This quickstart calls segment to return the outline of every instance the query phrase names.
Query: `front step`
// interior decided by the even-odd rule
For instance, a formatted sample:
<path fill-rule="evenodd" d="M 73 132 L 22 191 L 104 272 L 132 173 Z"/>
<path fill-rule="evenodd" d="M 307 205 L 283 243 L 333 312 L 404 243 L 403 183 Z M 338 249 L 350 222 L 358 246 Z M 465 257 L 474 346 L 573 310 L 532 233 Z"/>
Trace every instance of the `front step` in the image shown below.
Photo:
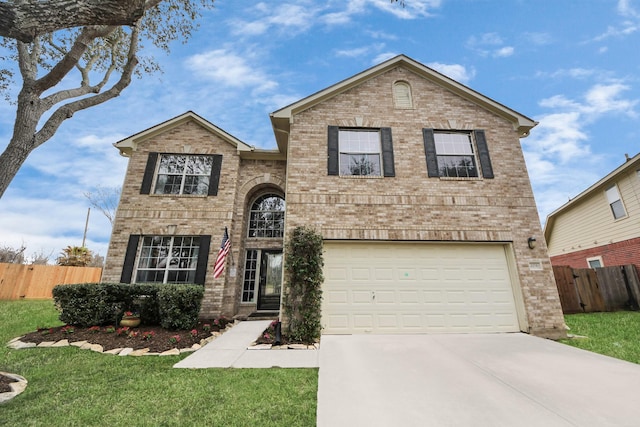
<path fill-rule="evenodd" d="M 279 316 L 279 311 L 257 311 L 252 313 L 247 316 L 235 316 L 234 318 L 238 320 L 248 321 L 259 320 L 278 320 Z"/>

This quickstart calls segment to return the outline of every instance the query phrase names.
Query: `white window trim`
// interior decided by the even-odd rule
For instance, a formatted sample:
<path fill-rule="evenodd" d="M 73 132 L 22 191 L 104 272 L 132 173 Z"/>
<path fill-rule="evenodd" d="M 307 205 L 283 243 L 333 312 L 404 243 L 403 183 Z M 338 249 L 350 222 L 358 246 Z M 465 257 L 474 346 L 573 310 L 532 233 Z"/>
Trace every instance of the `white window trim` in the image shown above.
<path fill-rule="evenodd" d="M 143 235 L 136 256 L 135 268 L 133 272 L 132 283 L 149 283 L 144 281 L 140 282 L 137 281 L 139 271 L 159 271 L 163 272 L 163 278 L 162 282 L 152 282 L 157 283 L 166 284 L 175 282 L 168 282 L 168 277 L 171 271 L 192 271 L 195 276 L 197 273 L 197 265 L 200 254 L 200 250 L 202 242 L 199 240 L 197 248 L 198 248 L 198 253 L 195 258 L 195 265 L 188 268 L 171 268 L 171 264 L 172 254 L 176 238 L 193 237 L 199 237 L 201 236 L 189 235 L 177 235 L 173 236 L 155 235 Z M 170 238 L 170 243 L 168 249 L 168 254 L 164 266 L 160 268 L 149 268 L 141 267 L 140 263 L 142 259 L 142 254 L 145 247 L 144 243 L 146 238 L 153 238 L 158 237 L 162 238 L 166 237 Z M 184 282 L 176 282 L 180 284 Z"/>
<path fill-rule="evenodd" d="M 604 267 L 605 265 L 601 256 L 595 256 L 597 257 L 592 257 L 586 258 L 586 263 L 587 261 L 588 268 L 594 268 L 596 267 L 592 267 L 590 263 L 592 261 L 597 261 L 600 263 L 600 267 L 597 268 Z"/>
<path fill-rule="evenodd" d="M 243 274 L 242 289 L 240 297 L 240 304 L 245 305 L 255 305 L 257 302 L 257 296 L 259 284 L 259 279 L 261 264 L 262 250 L 258 249 L 246 249 L 245 254 L 245 264 L 243 268 Z M 255 276 L 253 280 L 253 286 L 252 290 L 253 292 L 252 299 L 245 301 L 244 298 L 244 293 L 246 280 L 244 276 L 246 273 L 247 253 L 253 250 L 257 251 L 256 262 L 256 267 Z"/>
<path fill-rule="evenodd" d="M 186 179 L 189 176 L 210 177 L 211 171 L 206 174 L 186 174 L 186 168 L 182 171 L 180 189 L 178 193 L 170 193 L 156 192 L 156 189 L 160 175 L 166 175 L 160 173 L 160 170 L 162 162 L 162 158 L 166 156 L 178 156 L 188 158 L 197 156 L 214 158 L 208 154 L 186 154 L 164 153 L 160 153 L 156 165 L 151 190 L 151 195 L 158 196 L 170 196 L 193 197 L 200 197 L 207 196 L 208 191 L 201 193 L 184 194 L 184 190 Z M 180 175 L 178 174 L 166 174 L 169 175 Z M 211 185 L 210 181 L 207 185 Z M 211 166 L 213 169 L 213 162 Z"/>
<path fill-rule="evenodd" d="M 472 154 L 460 154 L 460 156 L 472 157 L 476 172 L 476 176 L 465 177 L 463 176 L 448 176 L 440 175 L 439 178 L 445 180 L 475 180 L 482 179 L 482 169 L 478 155 L 478 147 L 474 135 L 472 131 L 442 130 L 434 130 L 434 138 L 436 141 L 436 158 L 448 156 L 452 157 L 456 155 L 438 153 L 437 146 L 438 146 L 437 137 L 440 134 L 463 134 L 469 138 L 470 144 L 472 150 Z M 440 173 L 440 162 L 438 162 L 438 170 Z"/>
<path fill-rule="evenodd" d="M 618 185 L 614 183 L 614 184 L 606 188 L 604 193 L 612 215 L 615 221 L 623 219 L 628 217 L 627 210 L 619 190 Z M 614 203 L 618 202 L 619 201 L 622 207 L 624 214 L 618 217 L 616 217 L 613 207 Z M 610 191 L 615 189 L 615 194 Z"/>
<path fill-rule="evenodd" d="M 338 132 L 338 166 L 339 176 L 343 177 L 374 178 L 380 178 L 384 176 L 384 168 L 382 154 L 382 148 L 381 133 L 380 129 L 374 128 L 340 128 Z M 351 174 L 342 174 L 342 154 L 351 155 L 356 155 L 360 154 L 365 155 L 373 155 L 377 154 L 379 160 L 378 164 L 379 168 L 378 174 L 359 175 Z M 363 152 L 363 153 L 344 150 L 341 143 L 340 132 L 366 132 L 375 133 L 378 138 L 378 149 L 377 153 L 373 153 Z"/>

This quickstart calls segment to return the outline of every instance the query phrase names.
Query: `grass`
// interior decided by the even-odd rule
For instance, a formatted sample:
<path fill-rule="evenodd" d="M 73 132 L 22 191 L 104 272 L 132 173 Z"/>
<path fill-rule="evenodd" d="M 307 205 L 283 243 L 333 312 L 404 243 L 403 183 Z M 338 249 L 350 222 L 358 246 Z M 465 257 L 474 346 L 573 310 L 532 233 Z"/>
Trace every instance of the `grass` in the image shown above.
<path fill-rule="evenodd" d="M 0 301 L 0 370 L 25 376 L 29 382 L 25 392 L 3 405 L 0 411 L 0 425 L 41 426 L 132 426 L 251 426 L 314 426 L 316 418 L 317 369 L 204 369 L 200 370 L 172 369 L 173 364 L 186 356 L 152 357 L 126 357 L 110 356 L 73 348 L 12 350 L 4 346 L 10 339 L 40 327 L 60 325 L 52 301 Z"/>
<path fill-rule="evenodd" d="M 573 335 L 585 336 L 587 338 L 577 338 L 561 340 L 565 344 L 631 362 L 640 364 L 640 312 L 610 312 L 608 313 L 594 313 L 566 315 L 565 322 L 571 328 L 568 332 Z"/>

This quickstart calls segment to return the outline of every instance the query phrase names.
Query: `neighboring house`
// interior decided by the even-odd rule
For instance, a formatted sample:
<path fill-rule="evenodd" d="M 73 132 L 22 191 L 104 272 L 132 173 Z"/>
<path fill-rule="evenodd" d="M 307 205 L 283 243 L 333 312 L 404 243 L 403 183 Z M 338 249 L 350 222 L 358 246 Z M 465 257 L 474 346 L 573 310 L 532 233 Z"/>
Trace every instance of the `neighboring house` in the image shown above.
<path fill-rule="evenodd" d="M 627 158 L 626 162 L 549 215 L 546 222 L 544 232 L 553 265 L 566 265 L 575 268 L 591 268 L 632 264 L 640 271 L 640 153 L 631 158 Z"/>
<path fill-rule="evenodd" d="M 129 161 L 103 277 L 104 281 L 201 283 L 206 287 L 202 315 L 248 315 L 256 311 L 278 312 L 283 286 L 282 280 L 284 238 L 295 226 L 311 226 L 324 237 L 324 273 L 322 319 L 324 333 L 496 332 L 523 331 L 554 338 L 565 334 L 562 312 L 520 144 L 536 122 L 407 57 L 400 55 L 270 114 L 278 148 L 264 151 L 247 145 L 190 111 L 114 144 Z M 225 227 L 229 229 L 231 249 L 223 275 L 214 280 L 213 267 Z M 537 247 L 529 248 L 529 238 L 537 239 Z"/>

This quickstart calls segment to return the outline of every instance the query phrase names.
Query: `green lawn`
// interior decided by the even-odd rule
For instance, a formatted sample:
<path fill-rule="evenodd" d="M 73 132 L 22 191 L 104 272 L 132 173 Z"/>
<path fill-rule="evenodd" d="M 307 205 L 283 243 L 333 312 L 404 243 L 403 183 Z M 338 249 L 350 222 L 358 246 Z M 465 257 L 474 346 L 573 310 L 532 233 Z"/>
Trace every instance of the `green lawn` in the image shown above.
<path fill-rule="evenodd" d="M 41 426 L 186 426 L 314 426 L 316 417 L 317 369 L 209 369 L 197 370 L 173 369 L 172 365 L 185 356 L 159 357 L 126 357 L 110 356 L 73 348 L 12 350 L 4 346 L 10 339 L 43 326 L 55 326 L 60 324 L 52 301 L 0 301 L 0 370 L 21 375 L 27 378 L 29 385 L 23 393 L 0 408 L 0 425 Z"/>
<path fill-rule="evenodd" d="M 576 338 L 560 341 L 566 344 L 587 350 L 635 363 L 640 363 L 640 312 L 612 312 L 608 313 L 596 313 L 565 315 L 565 322 L 571 328 L 568 334 L 584 336 L 587 338 Z"/>

